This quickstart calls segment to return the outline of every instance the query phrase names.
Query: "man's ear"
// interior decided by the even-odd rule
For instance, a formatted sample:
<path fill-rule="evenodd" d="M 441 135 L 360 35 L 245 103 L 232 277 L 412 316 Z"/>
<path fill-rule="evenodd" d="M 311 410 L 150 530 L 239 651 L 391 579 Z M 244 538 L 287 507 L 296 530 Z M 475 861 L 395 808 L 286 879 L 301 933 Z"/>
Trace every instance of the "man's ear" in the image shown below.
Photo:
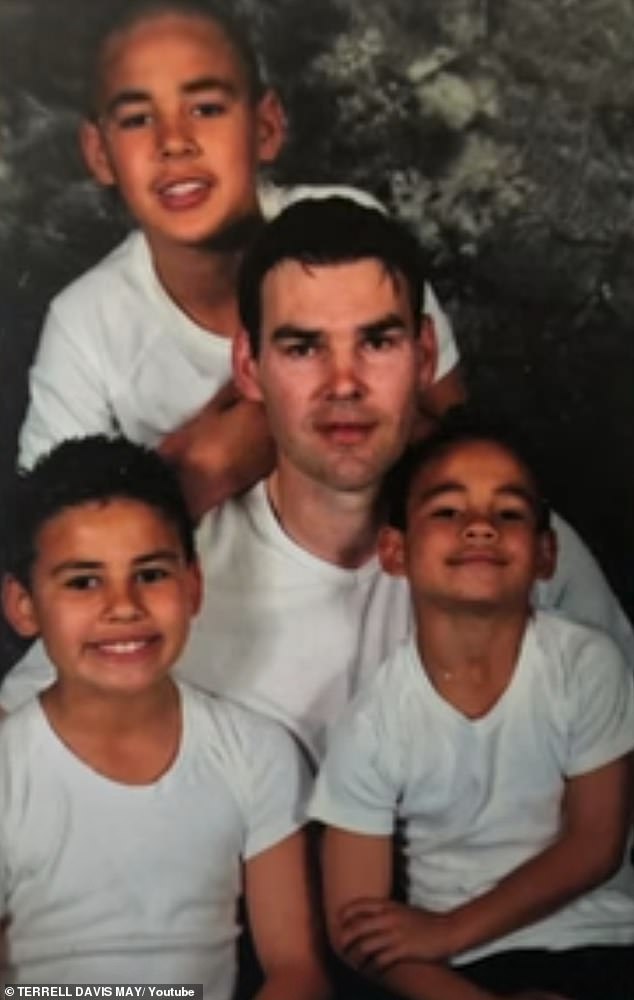
<path fill-rule="evenodd" d="M 538 579 L 547 580 L 553 576 L 556 568 L 558 549 L 557 540 L 554 530 L 548 529 L 541 532 L 538 537 L 538 547 L 536 567 L 536 574 Z"/>
<path fill-rule="evenodd" d="M 438 340 L 433 319 L 428 315 L 423 313 L 420 318 L 419 325 L 418 339 L 420 355 L 419 368 L 419 391 L 424 392 L 433 383 L 438 361 Z"/>
<path fill-rule="evenodd" d="M 39 623 L 31 595 L 25 586 L 10 574 L 3 574 L 1 589 L 2 606 L 5 617 L 14 630 L 22 637 L 31 638 L 39 634 Z"/>
<path fill-rule="evenodd" d="M 286 139 L 287 126 L 285 113 L 280 98 L 274 90 L 268 88 L 259 101 L 256 110 L 256 126 L 258 162 L 264 164 L 273 162 L 277 157 Z"/>
<path fill-rule="evenodd" d="M 253 355 L 249 337 L 246 331 L 240 330 L 233 339 L 232 346 L 232 360 L 234 380 L 240 392 L 246 399 L 257 402 L 261 402 L 263 398 L 259 385 L 258 370 L 258 361 Z"/>
<path fill-rule="evenodd" d="M 116 179 L 113 172 L 109 155 L 100 128 L 92 121 L 85 119 L 81 123 L 79 133 L 80 146 L 86 166 L 96 181 L 103 186 L 110 187 L 116 185 Z"/>
<path fill-rule="evenodd" d="M 403 532 L 391 526 L 384 526 L 379 530 L 378 541 L 378 556 L 383 570 L 391 576 L 405 576 L 405 548 Z"/>

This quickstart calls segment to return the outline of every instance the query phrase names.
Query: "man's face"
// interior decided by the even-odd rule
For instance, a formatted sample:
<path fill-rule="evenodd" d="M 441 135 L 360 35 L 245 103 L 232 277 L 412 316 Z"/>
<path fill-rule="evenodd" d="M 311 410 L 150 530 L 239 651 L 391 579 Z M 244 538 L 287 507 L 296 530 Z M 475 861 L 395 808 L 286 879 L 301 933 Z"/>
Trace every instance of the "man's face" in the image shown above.
<path fill-rule="evenodd" d="M 418 318 L 413 316 L 404 278 L 388 274 L 380 262 L 371 258 L 355 262 L 307 268 L 294 261 L 282 261 L 265 276 L 261 294 L 262 314 L 261 347 L 258 359 L 248 359 L 245 389 L 252 398 L 262 398 L 277 447 L 279 472 L 292 471 L 335 491 L 352 492 L 374 489 L 386 470 L 403 449 L 411 431 L 419 387 L 431 378 L 433 346 L 427 333 L 420 335 Z M 242 337 L 242 352 L 247 351 Z"/>
<path fill-rule="evenodd" d="M 36 538 L 36 556 L 31 573 L 31 585 L 28 591 L 15 580 L 5 581 L 3 598 L 8 619 L 22 635 L 40 634 L 65 686 L 112 695 L 136 694 L 163 680 L 184 646 L 188 633 L 190 619 L 199 604 L 200 588 L 197 566 L 187 563 L 177 530 L 160 513 L 144 503 L 126 499 L 113 499 L 106 502 L 91 502 L 63 510 L 44 523 Z"/>
<path fill-rule="evenodd" d="M 538 502 L 534 482 L 522 464 L 505 448 L 494 442 L 477 440 L 458 444 L 425 465 L 412 482 L 407 504 L 407 525 L 404 533 L 388 527 L 381 532 L 379 550 L 386 570 L 404 573 L 409 579 L 416 607 L 420 602 L 444 608 L 510 612 L 526 612 L 533 583 L 538 577 L 550 575 L 554 562 L 554 543 L 550 532 L 538 530 L 536 509 Z"/>
<path fill-rule="evenodd" d="M 274 158 L 281 142 L 281 113 L 272 94 L 266 94 L 257 105 L 252 101 L 244 68 L 229 40 L 212 20 L 166 13 L 141 21 L 110 40 L 104 52 L 99 99 L 99 125 L 85 123 L 82 132 L 83 151 L 94 175 L 103 184 L 117 186 L 128 208 L 146 234 L 156 253 L 174 244 L 198 244 L 221 234 L 228 226 L 257 211 L 256 176 L 258 162 Z"/>

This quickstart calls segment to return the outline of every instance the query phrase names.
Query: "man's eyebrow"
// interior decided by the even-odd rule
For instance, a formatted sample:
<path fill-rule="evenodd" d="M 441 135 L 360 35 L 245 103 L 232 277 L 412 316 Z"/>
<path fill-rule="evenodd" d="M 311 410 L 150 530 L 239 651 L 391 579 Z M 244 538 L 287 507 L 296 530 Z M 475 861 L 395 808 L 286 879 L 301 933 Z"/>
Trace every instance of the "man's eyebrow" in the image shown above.
<path fill-rule="evenodd" d="M 405 319 L 396 313 L 390 313 L 370 322 L 361 324 L 358 328 L 358 331 L 365 335 L 377 335 L 393 329 L 406 330 L 407 326 Z"/>
<path fill-rule="evenodd" d="M 158 549 L 134 558 L 133 563 L 136 566 L 158 561 L 166 561 L 172 563 L 176 563 L 180 561 L 182 555 L 178 551 L 171 549 Z"/>
<path fill-rule="evenodd" d="M 272 343 L 282 343 L 289 340 L 317 341 L 322 336 L 322 331 L 318 329 L 301 327 L 291 324 L 283 324 L 273 330 L 270 338 Z"/>
<path fill-rule="evenodd" d="M 237 93 L 237 86 L 224 78 L 209 76 L 187 81 L 180 86 L 180 91 L 185 94 L 196 94 L 211 91 L 220 91 L 228 97 L 235 97 Z M 152 103 L 152 94 L 147 90 L 131 88 L 119 91 L 106 104 L 104 113 L 105 117 L 111 115 L 120 108 L 135 104 Z"/>

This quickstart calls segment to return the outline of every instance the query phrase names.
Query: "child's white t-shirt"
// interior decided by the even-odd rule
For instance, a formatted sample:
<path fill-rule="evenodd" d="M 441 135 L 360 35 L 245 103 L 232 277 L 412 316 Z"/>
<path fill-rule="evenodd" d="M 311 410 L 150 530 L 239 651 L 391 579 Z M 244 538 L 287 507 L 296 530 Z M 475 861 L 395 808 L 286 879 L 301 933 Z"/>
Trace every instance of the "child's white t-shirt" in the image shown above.
<path fill-rule="evenodd" d="M 62 291 L 50 305 L 30 375 L 30 403 L 20 436 L 19 465 L 25 468 L 63 439 L 101 433 L 110 435 L 121 433 L 133 441 L 153 447 L 197 413 L 231 377 L 231 340 L 200 327 L 175 304 L 158 280 L 145 236 L 136 229 L 105 258 Z M 380 207 L 373 197 L 354 188 L 332 187 L 279 188 L 269 184 L 260 190 L 263 213 L 268 219 L 278 215 L 286 206 L 303 197 L 321 198 L 340 193 L 364 204 Z M 458 354 L 449 322 L 429 286 L 425 285 L 425 307 L 435 320 L 439 354 L 435 378 L 441 377 L 457 364 Z"/>
<path fill-rule="evenodd" d="M 8 981 L 18 983 L 204 983 L 206 1000 L 230 1000 L 236 976 L 237 903 L 242 891 L 242 863 L 275 845 L 301 826 L 310 777 L 306 764 L 291 737 L 275 723 L 180 684 L 183 724 L 180 751 L 167 772 L 154 783 L 142 786 L 121 784 L 100 775 L 72 754 L 53 731 L 36 699 L 0 724 L 0 913 L 11 916 L 7 933 L 12 974 Z"/>
<path fill-rule="evenodd" d="M 538 612 L 528 626 L 513 677 L 499 700 L 485 716 L 471 721 L 437 693 L 422 666 L 413 640 L 399 648 L 346 710 L 331 737 L 309 807 L 309 816 L 331 826 L 365 835 L 390 836 L 397 820 L 403 825 L 410 904 L 434 911 L 446 912 L 485 893 L 509 873 L 550 845 L 560 832 L 560 810 L 566 779 L 595 769 L 628 753 L 634 746 L 634 678 L 613 642 L 605 634 Z M 461 962 L 516 948 L 562 949 L 594 945 L 623 944 L 634 941 L 634 870 L 625 864 L 618 876 L 539 921 L 457 957 Z"/>

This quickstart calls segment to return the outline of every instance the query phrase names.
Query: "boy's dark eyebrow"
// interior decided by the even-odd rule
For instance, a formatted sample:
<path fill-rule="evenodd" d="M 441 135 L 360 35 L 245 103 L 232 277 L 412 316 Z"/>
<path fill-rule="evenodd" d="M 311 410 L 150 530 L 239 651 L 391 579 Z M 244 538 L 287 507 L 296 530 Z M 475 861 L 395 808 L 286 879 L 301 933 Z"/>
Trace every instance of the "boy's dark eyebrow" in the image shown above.
<path fill-rule="evenodd" d="M 504 496 L 508 495 L 516 497 L 525 501 L 534 509 L 537 505 L 538 501 L 534 494 L 528 489 L 513 483 L 503 484 L 493 491 L 496 496 Z M 460 492 L 465 493 L 467 489 L 466 485 L 459 481 L 447 480 L 434 486 L 420 494 L 419 500 L 423 502 L 434 498 L 448 492 Z"/>
<path fill-rule="evenodd" d="M 76 560 L 70 559 L 57 564 L 51 569 L 51 575 L 56 576 L 68 572 L 85 572 L 98 570 L 103 568 L 106 563 L 96 560 Z M 133 559 L 132 565 L 137 566 L 159 561 L 166 561 L 172 563 L 177 563 L 181 558 L 179 553 L 173 550 L 167 549 L 160 549 L 147 553 L 145 553 Z"/>
<path fill-rule="evenodd" d="M 212 90 L 220 91 L 229 97 L 235 97 L 237 93 L 237 87 L 231 82 L 225 79 L 217 77 L 200 77 L 184 83 L 180 88 L 181 92 L 185 94 L 195 94 Z M 115 94 L 106 104 L 104 112 L 105 117 L 112 115 L 119 108 L 134 104 L 149 103 L 153 100 L 150 92 L 142 89 L 124 89 Z"/>
<path fill-rule="evenodd" d="M 283 324 L 273 330 L 270 341 L 278 343 L 288 340 L 316 341 L 325 331 L 308 327 L 300 327 L 293 324 Z M 375 320 L 361 324 L 356 328 L 356 332 L 364 336 L 375 336 L 391 329 L 406 329 L 406 324 L 402 317 L 395 313 L 390 313 Z"/>

